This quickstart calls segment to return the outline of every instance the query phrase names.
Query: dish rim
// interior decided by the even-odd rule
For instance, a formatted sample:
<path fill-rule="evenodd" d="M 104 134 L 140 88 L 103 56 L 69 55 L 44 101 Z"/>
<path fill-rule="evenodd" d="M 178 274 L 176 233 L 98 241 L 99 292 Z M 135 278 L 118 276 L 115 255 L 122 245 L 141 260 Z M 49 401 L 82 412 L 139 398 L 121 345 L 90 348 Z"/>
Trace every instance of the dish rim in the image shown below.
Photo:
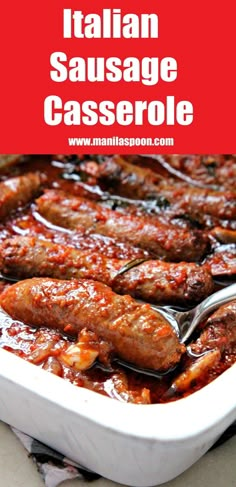
<path fill-rule="evenodd" d="M 74 415 L 78 415 L 117 434 L 150 441 L 168 442 L 173 445 L 203 435 L 226 417 L 232 416 L 232 422 L 236 417 L 236 402 L 234 397 L 230 392 L 236 377 L 236 363 L 214 380 L 200 390 L 186 397 L 170 403 L 161 404 L 141 405 L 121 402 L 88 389 L 76 386 L 67 381 L 48 372 L 3 349 L 0 349 L 0 361 L 1 365 L 0 380 L 4 379 L 25 389 L 43 400 L 56 405 L 61 409 L 66 409 Z"/>

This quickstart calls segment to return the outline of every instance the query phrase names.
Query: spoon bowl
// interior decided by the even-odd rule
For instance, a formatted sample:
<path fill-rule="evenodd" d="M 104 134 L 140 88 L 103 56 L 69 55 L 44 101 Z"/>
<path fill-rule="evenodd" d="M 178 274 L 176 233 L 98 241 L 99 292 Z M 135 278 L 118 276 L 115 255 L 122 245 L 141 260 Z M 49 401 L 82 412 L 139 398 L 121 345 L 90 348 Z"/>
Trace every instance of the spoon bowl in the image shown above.
<path fill-rule="evenodd" d="M 169 306 L 160 307 L 155 305 L 150 305 L 153 309 L 164 316 L 174 329 L 181 343 L 185 343 L 190 337 L 196 328 L 202 321 L 206 319 L 208 315 L 222 305 L 227 303 L 236 298 L 236 283 L 233 284 L 218 291 L 208 297 L 195 307 L 187 311 L 179 311 Z M 125 367 L 130 369 L 147 375 L 154 376 L 161 379 L 164 376 L 175 370 L 175 367 L 164 372 L 146 369 L 142 369 L 117 358 L 116 362 Z"/>
<path fill-rule="evenodd" d="M 163 315 L 169 322 L 175 330 L 181 342 L 181 343 L 185 343 L 190 337 L 196 328 L 209 314 L 222 305 L 227 303 L 236 298 L 236 283 L 235 283 L 216 292 L 205 299 L 199 304 L 195 307 L 187 311 L 178 311 L 169 306 L 161 307 L 153 305 L 152 304 L 152 308 Z"/>
<path fill-rule="evenodd" d="M 186 311 L 180 311 L 175 309 L 170 306 L 158 306 L 153 304 L 151 305 L 152 309 L 162 315 L 168 321 L 175 331 L 181 343 L 185 343 L 190 337 L 196 328 L 202 321 L 206 319 L 209 314 L 222 305 L 227 303 L 236 298 L 236 283 L 235 283 L 212 294 L 195 307 Z M 160 372 L 155 370 L 142 369 L 121 359 L 117 358 L 115 362 L 129 369 L 149 375 L 161 378 L 174 370 L 175 367 L 164 372 Z M 12 283 L 19 281 L 17 278 L 4 276 L 0 272 L 0 279 L 3 279 Z"/>

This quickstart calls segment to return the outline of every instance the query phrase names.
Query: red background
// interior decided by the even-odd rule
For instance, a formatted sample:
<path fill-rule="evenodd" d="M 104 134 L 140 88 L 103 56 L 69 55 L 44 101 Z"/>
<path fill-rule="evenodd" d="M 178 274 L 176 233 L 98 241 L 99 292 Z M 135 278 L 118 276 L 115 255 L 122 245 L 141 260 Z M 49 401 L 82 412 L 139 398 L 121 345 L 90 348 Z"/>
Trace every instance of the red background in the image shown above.
<path fill-rule="evenodd" d="M 1 42 L 1 128 L 0 153 L 64 153 L 89 152 L 89 147 L 79 148 L 68 147 L 67 137 L 110 137 L 116 135 L 123 137 L 175 137 L 175 146 L 171 148 L 158 148 L 158 153 L 230 153 L 236 151 L 235 134 L 235 116 L 236 110 L 234 54 L 235 44 L 235 30 L 234 1 L 220 2 L 201 0 L 154 0 L 144 1 L 130 0 L 122 1 L 106 0 L 93 2 L 68 0 L 43 0 L 37 3 L 27 0 L 16 2 L 10 1 L 1 4 L 0 38 Z M 91 127 L 85 126 L 67 127 L 63 125 L 52 127 L 46 125 L 43 116 L 43 104 L 45 97 L 54 94 L 65 100 L 77 100 L 81 102 L 88 99 L 99 101 L 107 99 L 117 102 L 121 100 L 164 100 L 167 95 L 175 95 L 178 100 L 190 100 L 194 106 L 194 121 L 191 126 L 155 127 L 147 124 L 143 127 L 132 125 L 125 127 L 114 125 L 109 127 L 98 125 Z M 145 56 L 163 57 L 168 56 L 176 58 L 178 62 L 178 79 L 173 83 L 159 82 L 156 86 L 150 87 L 137 83 L 57 83 L 50 80 L 50 54 L 55 51 L 64 51 L 70 56 L 116 56 L 121 57 L 135 56 L 141 58 Z M 102 8 L 122 8 L 122 12 L 147 13 L 156 12 L 159 16 L 159 39 L 122 39 L 117 40 L 97 39 L 63 39 L 62 30 L 62 16 L 63 8 L 82 10 L 86 13 L 99 13 Z M 121 153 L 140 152 L 140 148 L 103 148 L 96 148 L 96 152 L 110 153 L 116 149 Z M 142 153 L 153 153 L 153 147 L 142 147 Z"/>

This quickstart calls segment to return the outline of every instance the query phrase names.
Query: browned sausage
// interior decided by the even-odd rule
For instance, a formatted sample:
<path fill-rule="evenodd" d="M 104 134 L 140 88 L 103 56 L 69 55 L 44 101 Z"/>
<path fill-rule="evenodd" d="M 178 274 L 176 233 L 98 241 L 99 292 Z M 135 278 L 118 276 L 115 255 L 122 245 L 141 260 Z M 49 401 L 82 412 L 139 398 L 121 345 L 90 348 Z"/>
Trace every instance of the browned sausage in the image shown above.
<path fill-rule="evenodd" d="M 158 257 L 167 258 L 172 261 L 192 261 L 199 260 L 203 255 L 207 247 L 207 242 L 203 234 L 196 231 L 190 231 L 169 225 L 162 224 L 154 219 L 146 217 L 138 217 L 131 215 L 125 215 L 117 211 L 109 210 L 94 202 L 81 198 L 72 196 L 61 191 L 50 190 L 37 200 L 38 210 L 45 218 L 57 225 L 73 229 L 81 229 L 81 226 L 90 232 L 117 238 L 121 241 L 127 241 L 134 245 L 137 245 L 150 251 Z"/>
<path fill-rule="evenodd" d="M 207 325 L 213 325 L 219 323 L 223 323 L 234 327 L 234 340 L 236 343 L 236 300 L 234 300 L 222 306 L 210 316 L 207 321 Z"/>
<path fill-rule="evenodd" d="M 69 230 L 61 228 L 60 231 L 44 219 L 34 210 L 33 214 L 23 215 L 24 222 L 27 218 L 28 235 L 35 236 L 57 243 L 82 250 L 87 250 L 94 253 L 98 252 L 108 257 L 122 259 L 130 259 L 151 257 L 151 253 L 146 250 L 136 246 L 132 245 L 127 242 L 121 242 L 114 238 L 96 234 L 92 234 L 88 235 L 85 229 L 81 232 Z M 21 215 L 15 220 L 17 225 L 21 227 L 22 217 Z"/>
<path fill-rule="evenodd" d="M 130 262 L 125 260 L 107 258 L 101 254 L 78 250 L 31 237 L 14 237 L 6 240 L 0 247 L 0 268 L 3 274 L 23 278 L 38 276 L 62 279 L 81 278 L 94 279 L 109 285 L 115 291 L 121 294 L 126 293 L 138 298 L 148 301 L 158 303 L 182 304 L 199 302 L 211 293 L 213 289 L 213 282 L 211 276 L 205 268 L 193 263 L 170 263 L 154 260 L 144 262 L 120 275 L 116 273 Z"/>
<path fill-rule="evenodd" d="M 6 217 L 13 210 L 29 202 L 32 198 L 38 194 L 39 190 L 44 179 L 40 174 L 36 173 L 28 173 L 28 174 L 13 178 L 7 180 L 0 183 L 0 220 Z"/>
<path fill-rule="evenodd" d="M 215 349 L 215 348 L 219 349 L 221 353 L 225 352 L 226 350 L 230 353 L 235 353 L 236 335 L 236 302 L 235 300 L 222 306 L 207 319 L 206 325 L 198 340 L 191 347 L 193 351 L 201 352 L 207 350 Z M 234 345 L 233 350 L 230 348 Z"/>
<path fill-rule="evenodd" d="M 232 230 L 227 228 L 217 227 L 216 227 L 212 229 L 211 234 L 212 235 L 219 241 L 226 244 L 236 243 L 236 230 Z"/>
<path fill-rule="evenodd" d="M 236 247 L 232 245 L 227 246 L 221 246 L 215 249 L 215 252 L 207 257 L 205 263 L 211 271 L 211 276 L 221 276 L 228 275 L 228 276 L 236 274 Z"/>
<path fill-rule="evenodd" d="M 235 363 L 236 326 L 236 300 L 222 306 L 208 318 L 203 331 L 197 341 L 190 345 L 190 352 L 201 355 L 193 361 L 190 357 L 185 359 L 185 365 L 184 370 L 173 382 L 170 388 L 165 395 L 165 399 L 181 394 L 192 389 L 195 390 L 210 382 L 222 372 Z"/>
<path fill-rule="evenodd" d="M 158 370 L 165 370 L 177 363 L 185 348 L 179 342 L 177 336 L 168 322 L 148 305 L 142 305 L 138 303 L 130 296 L 121 296 L 114 293 L 110 288 L 103 284 L 95 281 L 85 280 L 62 281 L 53 279 L 34 278 L 30 280 L 22 281 L 8 288 L 1 296 L 1 306 L 13 319 L 20 320 L 37 327 L 46 325 L 51 328 L 57 329 L 76 336 L 84 328 L 93 331 L 99 336 L 112 344 L 117 356 L 140 367 Z"/>
<path fill-rule="evenodd" d="M 164 178 L 148 168 L 145 168 L 129 163 L 119 156 L 115 156 L 112 158 L 108 158 L 101 164 L 83 162 L 81 167 L 86 171 L 91 173 L 98 179 L 105 183 L 112 190 L 122 196 L 135 199 L 145 199 L 146 195 L 158 197 L 157 190 L 157 184 Z"/>
<path fill-rule="evenodd" d="M 177 210 L 181 210 L 185 213 L 197 218 L 201 217 L 201 214 L 207 214 L 220 219 L 236 220 L 236 193 L 232 191 L 217 191 L 200 188 L 176 188 L 173 186 L 168 187 L 160 188 L 160 194 L 166 198 L 173 206 Z"/>
<path fill-rule="evenodd" d="M 120 194 L 131 198 L 144 199 L 147 197 L 151 197 L 159 199 L 164 198 L 171 204 L 176 211 L 181 210 L 185 213 L 197 218 L 203 213 L 222 219 L 228 219 L 232 220 L 236 218 L 236 193 L 232 191 L 217 191 L 208 189 L 192 187 L 184 187 L 184 185 L 176 184 L 175 186 L 167 185 L 166 181 L 161 181 L 161 178 L 154 172 L 149 169 L 141 168 L 129 163 L 118 157 L 112 159 L 108 159 L 102 164 L 97 166 L 96 176 L 110 185 Z"/>
<path fill-rule="evenodd" d="M 0 154 L 0 171 L 12 166 L 13 165 L 17 164 L 21 159 L 21 155 L 17 154 Z"/>
<path fill-rule="evenodd" d="M 209 185 L 214 185 L 222 188 L 235 190 L 236 170 L 236 155 L 234 154 L 229 155 L 219 154 L 200 154 L 202 155 L 194 154 L 183 154 L 179 155 L 174 154 L 163 156 L 166 162 L 170 164 L 174 168 L 180 171 L 184 174 L 189 175 L 199 182 Z"/>

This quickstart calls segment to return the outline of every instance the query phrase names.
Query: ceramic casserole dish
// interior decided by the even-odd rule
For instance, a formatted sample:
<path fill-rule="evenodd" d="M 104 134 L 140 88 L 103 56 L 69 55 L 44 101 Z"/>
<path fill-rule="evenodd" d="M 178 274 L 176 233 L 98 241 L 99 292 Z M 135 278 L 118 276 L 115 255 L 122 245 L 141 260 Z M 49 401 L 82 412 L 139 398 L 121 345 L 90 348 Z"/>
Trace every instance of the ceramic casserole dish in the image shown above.
<path fill-rule="evenodd" d="M 0 331 L 0 419 L 55 449 L 78 464 L 116 482 L 136 487 L 156 486 L 171 480 L 187 469 L 207 451 L 236 418 L 236 365 L 229 366 L 235 362 L 235 331 L 231 333 L 231 313 L 226 335 L 221 332 L 221 320 L 214 336 L 211 325 L 200 324 L 200 338 L 195 334 L 189 346 L 185 346 L 170 326 L 146 304 L 136 303 L 133 298 L 159 305 L 176 306 L 178 310 L 188 310 L 218 289 L 235 281 L 235 194 L 230 177 L 224 176 L 225 191 L 216 191 L 212 183 L 220 185 L 223 166 L 231 173 L 236 164 L 235 156 L 229 162 L 226 156 L 211 157 L 192 156 L 160 160 L 157 173 L 152 170 L 155 159 L 149 161 L 151 169 L 147 169 L 142 161 L 117 157 L 52 155 L 48 158 L 20 159 L 16 154 L 4 162 L 5 172 L 0 174 L 0 250 L 1 306 L 9 316 Z M 205 382 L 192 377 L 192 368 L 197 363 L 201 373 L 202 357 L 212 357 L 215 351 L 218 357 Z M 194 160 L 185 167 L 201 175 L 197 185 L 186 186 L 192 173 L 187 173 L 173 183 L 173 170 L 184 168 L 190 157 Z M 128 386 L 126 391 L 102 389 L 102 379 L 109 389 L 117 370 Z M 190 378 L 189 387 L 178 391 L 172 379 L 184 376 L 186 370 Z M 62 372 L 48 373 L 51 358 L 58 362 Z M 84 352 L 93 351 L 93 360 L 84 366 L 82 357 Z M 153 381 L 153 374 L 161 371 L 168 378 L 161 383 L 159 374 Z M 151 374 L 150 383 L 140 369 Z M 150 361 L 162 356 L 158 364 Z M 79 364 L 74 360 L 75 347 Z M 173 389 L 175 394 L 164 398 Z"/>
<path fill-rule="evenodd" d="M 111 480 L 132 486 L 151 486 L 160 484 L 176 477 L 200 458 L 212 445 L 222 433 L 236 418 L 236 402 L 233 388 L 236 378 L 236 366 L 234 365 L 214 381 L 199 391 L 186 398 L 167 404 L 145 405 L 125 404 L 82 388 L 77 388 L 62 379 L 32 365 L 4 350 L 0 350 L 1 373 L 0 419 L 12 425 L 61 452 L 66 456 L 75 461 Z"/>

